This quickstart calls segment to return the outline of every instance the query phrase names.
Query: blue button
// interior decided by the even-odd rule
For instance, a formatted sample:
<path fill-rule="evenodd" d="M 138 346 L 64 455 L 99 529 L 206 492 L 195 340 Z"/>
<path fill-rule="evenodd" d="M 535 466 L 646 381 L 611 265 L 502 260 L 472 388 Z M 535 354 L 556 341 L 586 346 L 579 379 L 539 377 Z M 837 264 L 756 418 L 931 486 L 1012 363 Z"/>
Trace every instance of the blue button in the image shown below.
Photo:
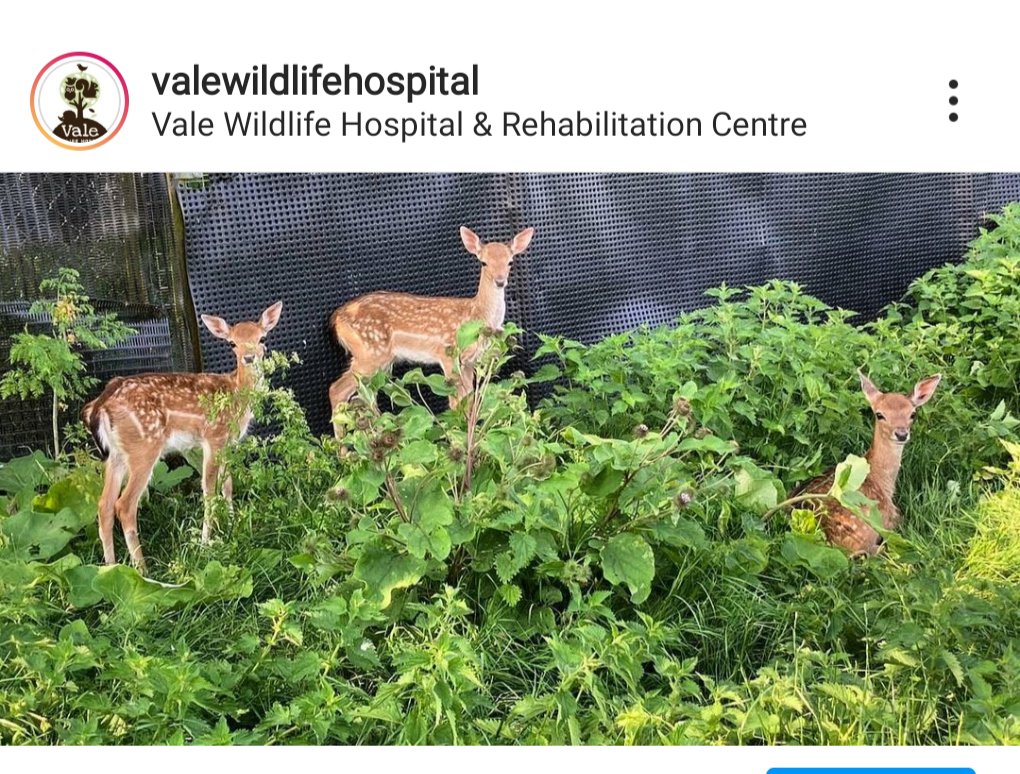
<path fill-rule="evenodd" d="M 809 767 L 805 768 L 770 768 L 767 774 L 976 774 L 972 768 L 958 767 L 942 768 L 932 767 L 849 767 L 843 768 L 821 767 Z"/>

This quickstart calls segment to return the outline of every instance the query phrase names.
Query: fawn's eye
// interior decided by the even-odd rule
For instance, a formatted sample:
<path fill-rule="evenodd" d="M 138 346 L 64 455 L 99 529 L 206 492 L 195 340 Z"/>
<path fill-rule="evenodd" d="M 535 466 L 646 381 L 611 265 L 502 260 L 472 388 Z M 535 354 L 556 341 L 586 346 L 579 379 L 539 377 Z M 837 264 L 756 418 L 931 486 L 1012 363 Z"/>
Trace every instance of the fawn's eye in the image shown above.
<path fill-rule="evenodd" d="M 236 342 L 232 341 L 230 341 L 228 342 L 231 347 L 231 348 L 235 349 L 238 347 L 237 346 Z"/>
<path fill-rule="evenodd" d="M 909 419 L 912 421 L 915 419 L 916 413 L 917 412 L 911 412 Z"/>
<path fill-rule="evenodd" d="M 875 415 L 878 420 L 885 420 L 885 416 L 884 414 L 880 412 L 876 412 Z"/>

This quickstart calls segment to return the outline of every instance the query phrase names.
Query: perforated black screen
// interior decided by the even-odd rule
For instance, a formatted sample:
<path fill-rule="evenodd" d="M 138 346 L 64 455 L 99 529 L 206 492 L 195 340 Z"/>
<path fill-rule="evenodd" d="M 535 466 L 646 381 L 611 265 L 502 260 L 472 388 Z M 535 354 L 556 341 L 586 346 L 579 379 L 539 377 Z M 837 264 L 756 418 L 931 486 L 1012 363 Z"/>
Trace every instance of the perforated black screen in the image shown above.
<path fill-rule="evenodd" d="M 911 280 L 928 268 L 960 258 L 983 213 L 1020 197 L 1020 175 L 914 174 L 692 174 L 681 175 L 544 174 L 211 175 L 200 184 L 178 184 L 185 219 L 188 272 L 196 310 L 249 320 L 278 298 L 285 302 L 283 319 L 269 342 L 276 349 L 299 352 L 303 362 L 289 378 L 316 431 L 327 430 L 328 386 L 345 365 L 326 329 L 326 318 L 337 305 L 371 290 L 386 289 L 438 295 L 469 295 L 475 291 L 479 267 L 460 245 L 458 226 L 469 225 L 486 240 L 506 240 L 524 226 L 536 227 L 536 236 L 525 256 L 515 263 L 509 288 L 507 317 L 533 332 L 557 333 L 588 341 L 642 324 L 671 322 L 679 312 L 707 303 L 703 291 L 722 282 L 738 285 L 779 277 L 797 280 L 826 301 L 870 315 L 900 296 Z M 233 367 L 230 349 L 202 331 L 204 366 L 215 371 Z"/>
<path fill-rule="evenodd" d="M 537 228 L 531 247 L 515 264 L 508 293 L 508 318 L 532 332 L 558 333 L 588 341 L 644 323 L 669 323 L 679 312 L 708 302 L 703 291 L 722 282 L 738 285 L 779 277 L 794 279 L 830 303 L 873 315 L 927 268 L 959 258 L 984 214 L 1020 197 L 1020 174 L 697 174 L 681 175 L 545 174 L 221 175 L 176 178 L 186 236 L 187 278 L 175 236 L 174 213 L 164 174 L 0 174 L 0 368 L 5 368 L 10 336 L 25 327 L 41 330 L 46 322 L 26 315 L 40 280 L 64 265 L 80 269 L 87 291 L 102 307 L 122 311 L 141 334 L 110 352 L 87 355 L 98 378 L 136 371 L 194 368 L 190 345 L 200 328 L 195 311 L 217 313 L 233 321 L 253 317 L 278 298 L 285 301 L 284 317 L 269 343 L 303 357 L 289 378 L 316 431 L 327 430 L 327 387 L 345 365 L 325 327 L 327 316 L 337 305 L 367 291 L 389 289 L 428 294 L 470 295 L 476 288 L 479 265 L 461 246 L 457 227 L 468 224 L 485 239 L 507 239 L 526 225 Z M 47 443 L 48 405 L 0 402 L 0 458 Z M 233 366 L 230 349 L 201 330 L 203 367 L 221 371 Z M 537 343 L 529 334 L 519 368 Z"/>

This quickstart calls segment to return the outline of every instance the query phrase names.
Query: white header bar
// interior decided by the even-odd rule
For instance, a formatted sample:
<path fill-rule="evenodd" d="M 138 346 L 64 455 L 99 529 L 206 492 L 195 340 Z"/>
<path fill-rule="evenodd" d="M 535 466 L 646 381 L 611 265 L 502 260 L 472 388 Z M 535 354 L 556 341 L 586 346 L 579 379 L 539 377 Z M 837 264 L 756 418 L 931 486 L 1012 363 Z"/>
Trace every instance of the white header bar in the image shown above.
<path fill-rule="evenodd" d="M 808 2 L 667 4 L 634 0 L 624 4 L 584 5 L 523 0 L 494 7 L 476 2 L 353 4 L 299 2 L 237 5 L 181 0 L 164 7 L 108 2 L 87 11 L 88 23 L 63 22 L 49 4 L 7 9 L 0 84 L 2 171 L 1005 171 L 1020 169 L 1016 132 L 1020 110 L 1015 95 L 1016 51 L 1003 35 L 1020 21 L 1016 3 L 988 3 L 977 14 L 952 7 L 863 1 L 830 10 Z M 88 121 L 111 109 L 115 86 L 104 85 L 96 101 L 80 108 L 48 84 L 36 124 L 32 84 L 52 60 L 75 51 L 97 55 L 121 73 L 131 99 L 121 131 L 89 151 L 69 150 L 45 136 L 59 127 L 98 132 Z"/>

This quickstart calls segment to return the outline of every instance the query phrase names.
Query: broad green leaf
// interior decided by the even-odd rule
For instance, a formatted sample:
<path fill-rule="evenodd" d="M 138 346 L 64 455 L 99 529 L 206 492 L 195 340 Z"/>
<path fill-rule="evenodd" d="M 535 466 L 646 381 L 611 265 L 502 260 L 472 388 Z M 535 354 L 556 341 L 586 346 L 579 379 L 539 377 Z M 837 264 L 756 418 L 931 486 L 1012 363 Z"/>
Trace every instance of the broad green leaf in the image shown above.
<path fill-rule="evenodd" d="M 340 631 L 347 625 L 349 620 L 347 600 L 343 596 L 335 595 L 321 600 L 306 612 L 310 623 L 317 628 L 328 631 Z"/>
<path fill-rule="evenodd" d="M 745 538 L 731 541 L 726 548 L 724 562 L 726 568 L 740 574 L 756 575 L 762 572 L 768 565 L 768 556 L 766 552 L 767 543 L 759 538 Z"/>
<path fill-rule="evenodd" d="M 539 368 L 527 381 L 532 384 L 544 383 L 557 380 L 562 374 L 561 369 L 554 364 L 550 363 L 546 363 Z"/>
<path fill-rule="evenodd" d="M 361 465 L 358 470 L 345 477 L 339 482 L 338 489 L 343 489 L 349 492 L 353 504 L 360 505 L 367 505 L 379 499 L 380 488 L 386 477 L 386 472 L 380 467 Z"/>
<path fill-rule="evenodd" d="M 88 482 L 84 482 L 80 477 L 67 477 L 59 480 L 50 486 L 46 493 L 37 496 L 33 499 L 32 506 L 35 511 L 39 512 L 56 513 L 65 508 L 69 508 L 82 518 L 83 523 L 96 519 L 98 493 L 89 489 Z"/>
<path fill-rule="evenodd" d="M 730 441 L 725 440 L 715 435 L 708 435 L 702 438 L 690 437 L 684 439 L 678 447 L 680 451 L 705 451 L 720 455 L 726 455 L 732 453 L 736 450 L 736 446 Z"/>
<path fill-rule="evenodd" d="M 402 378 L 402 382 L 407 385 L 426 385 L 435 395 L 445 396 L 452 395 L 456 390 L 456 386 L 448 382 L 444 374 L 440 373 L 436 373 L 425 375 L 421 370 L 416 368 L 405 374 Z"/>
<path fill-rule="evenodd" d="M 425 562 L 416 557 L 398 554 L 380 547 L 367 546 L 355 565 L 353 577 L 366 585 L 366 597 L 384 608 L 388 607 L 391 601 L 393 591 L 415 585 L 421 578 L 425 570 Z"/>
<path fill-rule="evenodd" d="M 835 547 L 816 542 L 797 534 L 787 534 L 781 550 L 781 556 L 792 565 L 804 567 L 820 578 L 825 580 L 832 579 L 846 570 L 849 566 L 849 561 L 845 552 Z"/>
<path fill-rule="evenodd" d="M 150 486 L 156 491 L 160 493 L 164 493 L 172 489 L 195 474 L 195 470 L 189 465 L 181 465 L 171 470 L 161 459 L 154 468 L 150 482 Z"/>
<path fill-rule="evenodd" d="M 416 404 L 400 410 L 398 418 L 399 425 L 403 428 L 405 436 L 417 439 L 426 434 L 435 424 L 435 417 L 426 407 Z"/>
<path fill-rule="evenodd" d="M 666 520 L 655 522 L 651 527 L 651 533 L 655 539 L 669 545 L 695 549 L 703 548 L 707 543 L 707 539 L 703 529 L 698 523 L 689 519 L 679 519 L 676 523 Z"/>
<path fill-rule="evenodd" d="M 850 454 L 845 460 L 837 465 L 832 486 L 829 493 L 838 499 L 842 498 L 845 493 L 857 491 L 866 478 L 870 470 L 870 465 L 865 458 Z"/>
<path fill-rule="evenodd" d="M 197 572 L 194 578 L 183 584 L 168 584 L 144 577 L 133 568 L 125 565 L 115 565 L 100 567 L 86 565 L 74 568 L 63 574 L 68 586 L 69 601 L 76 607 L 87 607 L 105 601 L 111 603 L 121 612 L 139 616 L 162 609 L 173 608 L 192 603 L 246 598 L 252 594 L 252 576 L 245 567 L 225 566 L 214 560 Z"/>
<path fill-rule="evenodd" d="M 15 497 L 15 502 L 18 507 L 25 507 L 36 494 L 36 489 L 48 480 L 48 473 L 56 467 L 56 463 L 40 451 L 35 451 L 30 455 L 16 458 L 4 463 L 0 463 L 0 493 L 6 493 Z"/>
<path fill-rule="evenodd" d="M 773 476 L 758 468 L 747 469 L 742 467 L 735 472 L 735 495 L 738 501 L 757 514 L 762 514 L 776 506 L 781 495 L 781 485 Z"/>
<path fill-rule="evenodd" d="M 104 595 L 93 586 L 94 582 L 100 568 L 94 565 L 83 565 L 72 569 L 63 575 L 68 587 L 68 600 L 72 606 L 79 608 L 89 607 L 102 601 Z"/>
<path fill-rule="evenodd" d="M 512 584 L 505 584 L 499 588 L 500 595 L 506 604 L 511 607 L 516 607 L 522 599 L 522 592 L 519 586 Z"/>
<path fill-rule="evenodd" d="M 460 326 L 456 334 L 456 341 L 457 349 L 462 352 L 470 346 L 477 342 L 486 326 L 484 322 L 480 320 L 469 320 Z"/>
<path fill-rule="evenodd" d="M 250 596 L 253 589 L 251 572 L 247 569 L 234 565 L 224 565 L 214 559 L 197 571 L 188 585 L 194 588 L 197 600 L 206 601 L 229 599 L 242 599 Z"/>
<path fill-rule="evenodd" d="M 446 559 L 452 547 L 450 536 L 446 528 L 454 522 L 453 499 L 440 485 L 436 480 L 427 483 L 415 499 L 410 522 L 399 524 L 398 533 L 407 545 L 409 553 L 422 560 L 429 554 L 441 561 Z"/>
<path fill-rule="evenodd" d="M 614 585 L 626 584 L 631 593 L 631 598 L 634 603 L 639 604 L 647 599 L 650 593 L 655 571 L 654 555 L 651 548 L 643 538 L 633 533 L 625 533 L 609 539 L 601 551 L 602 569 L 607 580 Z"/>
<path fill-rule="evenodd" d="M 12 549 L 28 558 L 37 559 L 47 559 L 59 553 L 79 532 L 85 523 L 81 515 L 70 508 L 64 508 L 56 513 L 37 512 L 30 510 L 23 510 L 0 523 L 0 531 L 9 538 Z"/>
<path fill-rule="evenodd" d="M 172 607 L 194 600 L 194 590 L 183 586 L 172 586 L 143 577 L 133 568 L 123 565 L 112 565 L 100 568 L 92 582 L 92 588 L 101 594 L 103 598 L 125 612 L 134 613 L 145 613 L 160 607 Z"/>
<path fill-rule="evenodd" d="M 586 474 L 581 482 L 582 491 L 594 498 L 605 498 L 617 490 L 623 483 L 625 476 L 624 472 L 614 467 L 606 465 L 595 475 Z"/>

